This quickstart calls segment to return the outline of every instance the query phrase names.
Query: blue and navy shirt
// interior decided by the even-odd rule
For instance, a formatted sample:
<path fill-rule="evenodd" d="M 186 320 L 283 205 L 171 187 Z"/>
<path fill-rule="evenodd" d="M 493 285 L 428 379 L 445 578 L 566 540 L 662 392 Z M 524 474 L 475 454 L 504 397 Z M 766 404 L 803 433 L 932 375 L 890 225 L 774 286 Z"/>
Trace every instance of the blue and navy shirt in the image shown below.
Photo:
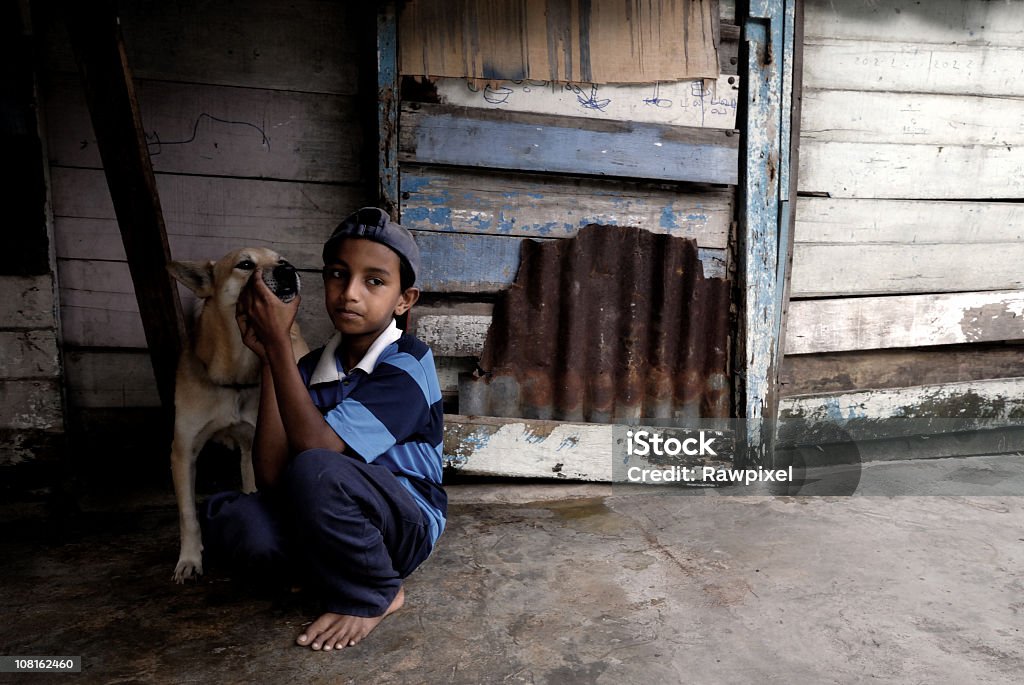
<path fill-rule="evenodd" d="M 339 353 L 341 334 L 337 333 L 324 347 L 309 353 L 299 361 L 299 369 L 310 396 L 329 424 L 353 453 L 367 462 L 386 466 L 412 495 L 427 519 L 432 545 L 445 527 L 446 499 L 440 485 L 442 477 L 443 417 L 441 394 L 431 349 L 416 337 L 402 333 L 393 321 L 372 344 L 358 364 L 346 374 Z"/>

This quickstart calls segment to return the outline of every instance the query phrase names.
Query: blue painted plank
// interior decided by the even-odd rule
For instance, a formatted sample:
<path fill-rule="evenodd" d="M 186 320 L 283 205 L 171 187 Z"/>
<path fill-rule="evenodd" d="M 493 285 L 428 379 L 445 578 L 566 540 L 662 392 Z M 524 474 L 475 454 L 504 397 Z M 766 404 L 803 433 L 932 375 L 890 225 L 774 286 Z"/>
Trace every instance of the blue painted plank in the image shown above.
<path fill-rule="evenodd" d="M 490 168 L 723 184 L 738 183 L 738 137 L 728 131 L 628 122 L 614 122 L 439 105 L 416 104 L 414 108 L 403 109 L 399 151 L 401 161 L 408 162 Z"/>
<path fill-rule="evenodd" d="M 588 224 L 635 226 L 654 232 L 695 239 L 700 247 L 725 249 L 733 215 L 734 188 L 724 188 L 697 192 L 678 185 L 641 183 L 618 180 L 526 174 L 519 172 L 489 171 L 405 165 L 402 170 L 401 189 L 403 197 L 401 223 L 409 229 L 549 238 L 571 237 Z"/>
<path fill-rule="evenodd" d="M 460 234 L 412 231 L 421 252 L 422 271 L 417 284 L 424 292 L 455 292 L 478 293 L 495 292 L 509 288 L 514 279 L 518 268 L 520 247 L 525 238 L 487 235 Z M 703 264 L 705 277 L 725 277 L 726 254 L 724 250 L 700 248 L 697 253 Z"/>

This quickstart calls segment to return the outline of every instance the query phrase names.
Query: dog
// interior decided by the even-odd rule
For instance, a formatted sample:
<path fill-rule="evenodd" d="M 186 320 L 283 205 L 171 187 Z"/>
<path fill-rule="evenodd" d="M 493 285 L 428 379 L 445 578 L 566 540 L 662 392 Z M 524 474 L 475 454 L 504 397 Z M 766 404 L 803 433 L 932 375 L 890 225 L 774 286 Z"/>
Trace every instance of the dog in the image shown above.
<path fill-rule="evenodd" d="M 289 301 L 299 294 L 299 279 L 295 268 L 274 251 L 264 248 L 242 248 L 229 253 L 217 261 L 175 261 L 167 266 L 168 272 L 199 298 L 189 343 L 181 354 L 176 374 L 174 431 L 171 452 L 171 469 L 179 513 L 180 555 L 172 577 L 175 582 L 182 583 L 203 574 L 201 533 L 196 510 L 195 493 L 196 460 L 202 447 L 211 440 L 240 450 L 242 491 L 248 493 L 256 490 L 252 458 L 252 447 L 259 401 L 260 361 L 243 343 L 236 319 L 236 304 L 243 289 L 259 266 L 269 288 L 282 300 Z M 296 323 L 290 331 L 293 352 L 296 361 L 309 351 Z"/>

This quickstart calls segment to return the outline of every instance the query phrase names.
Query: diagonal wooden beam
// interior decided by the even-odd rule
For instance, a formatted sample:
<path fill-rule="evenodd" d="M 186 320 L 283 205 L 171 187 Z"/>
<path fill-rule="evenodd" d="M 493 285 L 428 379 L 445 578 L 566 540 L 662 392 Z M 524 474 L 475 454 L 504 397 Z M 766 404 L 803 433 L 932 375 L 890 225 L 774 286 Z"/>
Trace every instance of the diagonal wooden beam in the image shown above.
<path fill-rule="evenodd" d="M 63 4 L 69 34 L 78 65 L 95 134 L 127 257 L 162 404 L 168 410 L 173 408 L 175 370 L 184 339 L 184 322 L 177 290 L 166 270 L 170 254 L 161 208 L 118 18 L 113 2 L 79 2 L 66 0 Z"/>

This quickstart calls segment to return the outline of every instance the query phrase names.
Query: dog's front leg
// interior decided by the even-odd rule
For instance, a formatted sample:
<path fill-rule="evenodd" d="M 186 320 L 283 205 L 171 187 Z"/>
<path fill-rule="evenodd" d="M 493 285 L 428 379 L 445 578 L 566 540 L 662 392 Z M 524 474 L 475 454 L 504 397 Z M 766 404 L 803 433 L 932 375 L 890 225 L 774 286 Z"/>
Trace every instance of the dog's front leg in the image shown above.
<path fill-rule="evenodd" d="M 241 488 L 243 493 L 251 493 L 256 492 L 257 488 L 256 486 L 252 456 L 253 434 L 248 431 L 243 431 L 237 440 L 240 454 Z"/>
<path fill-rule="evenodd" d="M 201 533 L 196 510 L 195 488 L 197 451 L 193 440 L 176 432 L 172 445 L 171 464 L 173 482 L 179 511 L 180 553 L 173 577 L 175 582 L 180 583 L 203 574 Z"/>

